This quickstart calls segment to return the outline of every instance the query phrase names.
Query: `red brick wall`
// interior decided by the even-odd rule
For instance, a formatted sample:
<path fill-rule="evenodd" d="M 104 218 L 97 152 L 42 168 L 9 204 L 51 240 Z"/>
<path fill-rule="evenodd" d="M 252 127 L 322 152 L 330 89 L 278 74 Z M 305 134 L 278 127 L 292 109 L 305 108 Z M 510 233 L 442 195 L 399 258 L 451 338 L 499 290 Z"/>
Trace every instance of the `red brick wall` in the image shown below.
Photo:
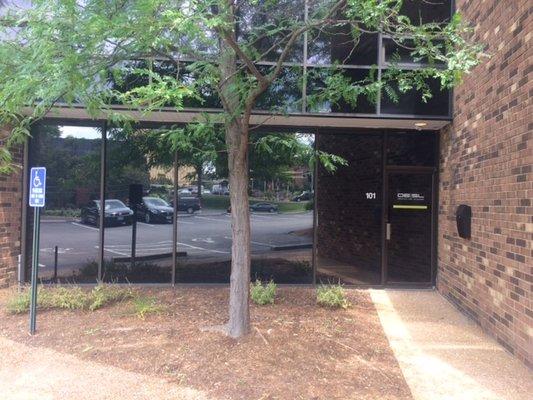
<path fill-rule="evenodd" d="M 18 169 L 11 175 L 0 174 L 0 288 L 4 288 L 16 282 L 17 258 L 20 253 L 21 207 L 22 181 L 22 169 Z M 5 138 L 7 133 L 5 129 L 0 128 L 0 148 L 4 145 L 3 139 Z M 14 160 L 20 163 L 22 159 L 22 151 L 14 151 Z"/>
<path fill-rule="evenodd" d="M 532 242 L 533 226 L 533 147 L 532 66 L 533 58 L 532 43 L 533 9 L 530 0 L 496 0 L 480 1 L 458 0 L 457 7 L 469 21 L 475 24 L 475 38 L 489 45 L 487 51 L 492 57 L 475 69 L 455 91 L 455 113 L 453 126 L 441 133 L 439 236 L 439 262 L 437 286 L 441 293 L 474 319 L 502 345 L 526 364 L 533 365 L 533 315 L 532 296 L 533 274 Z M 458 238 L 455 225 L 455 211 L 458 204 L 467 204 L 473 207 L 472 236 L 470 240 Z"/>

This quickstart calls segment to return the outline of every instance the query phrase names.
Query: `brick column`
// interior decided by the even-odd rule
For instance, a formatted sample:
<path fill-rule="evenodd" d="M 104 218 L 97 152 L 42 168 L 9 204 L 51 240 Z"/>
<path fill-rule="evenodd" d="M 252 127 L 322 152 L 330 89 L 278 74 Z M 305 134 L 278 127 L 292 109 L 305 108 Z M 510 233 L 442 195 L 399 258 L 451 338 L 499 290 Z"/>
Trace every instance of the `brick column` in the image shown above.
<path fill-rule="evenodd" d="M 13 151 L 14 159 L 20 166 L 15 172 L 9 175 L 0 174 L 0 288 L 6 287 L 16 282 L 17 260 L 20 253 L 21 237 L 22 171 L 22 149 Z M 0 128 L 0 147 L 4 146 L 4 140 L 7 134 L 7 128 Z"/>

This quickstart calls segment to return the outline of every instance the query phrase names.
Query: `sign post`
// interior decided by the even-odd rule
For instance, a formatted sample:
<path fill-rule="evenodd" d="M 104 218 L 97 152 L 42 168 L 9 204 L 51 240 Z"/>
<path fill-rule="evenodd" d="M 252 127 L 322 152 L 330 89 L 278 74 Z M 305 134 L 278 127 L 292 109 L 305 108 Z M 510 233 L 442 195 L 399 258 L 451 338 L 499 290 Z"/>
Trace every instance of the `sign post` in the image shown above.
<path fill-rule="evenodd" d="M 33 238 L 32 255 L 31 288 L 30 311 L 30 334 L 34 334 L 36 330 L 37 287 L 37 285 L 39 263 L 40 209 L 45 206 L 46 183 L 46 168 L 42 167 L 37 167 L 35 168 L 31 168 L 30 176 L 29 199 L 29 206 L 34 208 Z"/>

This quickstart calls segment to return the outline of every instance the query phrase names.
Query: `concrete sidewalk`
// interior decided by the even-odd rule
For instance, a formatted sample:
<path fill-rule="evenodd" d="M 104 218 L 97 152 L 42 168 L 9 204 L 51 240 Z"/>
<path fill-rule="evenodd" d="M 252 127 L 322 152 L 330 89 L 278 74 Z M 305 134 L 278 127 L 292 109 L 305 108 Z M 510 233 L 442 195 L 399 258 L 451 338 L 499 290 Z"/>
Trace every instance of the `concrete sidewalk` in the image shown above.
<path fill-rule="evenodd" d="M 371 296 L 376 306 L 383 327 L 413 395 L 416 400 L 497 400 L 530 400 L 533 394 L 533 372 L 510 355 L 491 338 L 484 334 L 477 325 L 459 312 L 436 291 L 394 290 L 371 290 Z"/>
<path fill-rule="evenodd" d="M 209 400 L 205 394 L 194 389 L 190 389 L 173 385 L 161 379 L 130 372 L 109 366 L 79 359 L 73 356 L 59 353 L 52 350 L 39 347 L 34 348 L 0 337 L 0 400 L 166 400 Z"/>

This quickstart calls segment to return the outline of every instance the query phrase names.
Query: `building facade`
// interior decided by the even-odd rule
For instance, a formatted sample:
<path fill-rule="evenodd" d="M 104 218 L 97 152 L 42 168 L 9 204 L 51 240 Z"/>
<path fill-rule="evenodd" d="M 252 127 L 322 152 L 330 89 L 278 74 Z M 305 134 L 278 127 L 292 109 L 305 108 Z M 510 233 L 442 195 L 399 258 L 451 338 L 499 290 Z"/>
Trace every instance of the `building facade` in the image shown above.
<path fill-rule="evenodd" d="M 289 284 L 337 281 L 350 285 L 390 287 L 434 287 L 492 335 L 509 351 L 529 366 L 533 363 L 532 249 L 533 221 L 532 131 L 532 48 L 531 44 L 532 8 L 527 0 L 508 2 L 489 0 L 481 2 L 444 0 L 411 13 L 430 20 L 446 21 L 454 5 L 475 27 L 475 39 L 488 45 L 489 59 L 470 73 L 452 94 L 438 91 L 430 103 L 421 103 L 414 92 L 406 95 L 397 104 L 382 98 L 376 105 L 360 101 L 357 107 L 323 104 L 310 109 L 305 94 L 321 82 L 311 80 L 305 90 L 297 88 L 298 70 L 319 70 L 350 54 L 357 60 L 345 65 L 346 74 L 358 80 L 367 75 L 374 64 L 384 70 L 395 47 L 382 35 L 364 37 L 356 52 L 342 48 L 343 32 L 304 42 L 284 72 L 283 90 L 275 87 L 260 100 L 254 122 L 264 122 L 263 111 L 277 105 L 271 101 L 284 101 L 298 105 L 289 115 L 269 117 L 269 128 L 290 132 L 308 132 L 315 148 L 343 156 L 349 163 L 332 174 L 319 167 L 314 178 L 314 211 L 289 221 L 288 214 L 265 234 L 262 227 L 270 220 L 260 214 L 256 217 L 261 224 L 252 225 L 252 270 L 253 276 Z M 117 281 L 170 283 L 227 282 L 229 278 L 228 249 L 214 245 L 228 233 L 216 234 L 222 216 L 205 216 L 206 229 L 184 218 L 179 233 L 182 258 L 170 254 L 171 231 L 165 231 L 155 243 L 146 236 L 139 236 L 137 269 L 131 268 L 131 244 L 121 243 L 117 227 L 79 226 L 88 210 L 73 210 L 72 204 L 98 197 L 103 186 L 107 199 L 127 202 L 129 184 L 141 182 L 148 171 L 130 161 L 144 158 L 117 136 L 102 131 L 68 133 L 66 127 L 80 124 L 100 128 L 102 123 L 91 121 L 82 109 L 58 109 L 55 115 L 37 128 L 26 149 L 15 154 L 22 167 L 13 175 L 0 177 L 0 287 L 16 283 L 20 255 L 21 270 L 28 272 L 32 210 L 25 209 L 24 182 L 29 166 L 45 165 L 59 177 L 60 171 L 71 170 L 77 172 L 51 182 L 52 200 L 62 212 L 59 216 L 78 227 L 69 245 L 58 246 L 52 214 L 43 234 L 43 276 L 58 276 L 51 266 L 59 246 L 59 276 L 64 279 L 88 282 L 101 278 Z M 457 232 L 456 213 L 460 204 L 472 207 L 471 236 L 463 239 Z M 188 122 L 194 114 L 194 103 L 181 114 L 160 112 L 147 123 Z M 403 60 L 402 68 L 417 68 L 408 58 Z M 68 169 L 51 161 L 68 159 Z M 213 97 L 206 103 L 216 109 L 218 103 Z"/>

